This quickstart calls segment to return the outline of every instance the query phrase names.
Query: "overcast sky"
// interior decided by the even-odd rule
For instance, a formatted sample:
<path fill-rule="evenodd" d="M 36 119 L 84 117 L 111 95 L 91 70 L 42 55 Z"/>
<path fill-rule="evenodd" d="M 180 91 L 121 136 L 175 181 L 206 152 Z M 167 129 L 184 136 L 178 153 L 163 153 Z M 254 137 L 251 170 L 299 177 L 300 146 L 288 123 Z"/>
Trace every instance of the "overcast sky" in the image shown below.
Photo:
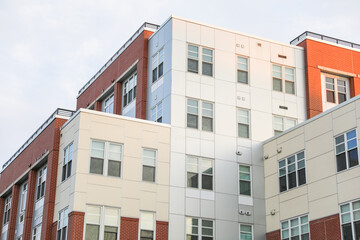
<path fill-rule="evenodd" d="M 57 107 L 75 109 L 77 92 L 145 21 L 161 25 L 171 14 L 178 16 L 282 42 L 288 43 L 306 30 L 312 31 L 354 42 L 360 44 L 359 17 L 360 0 L 291 0 L 220 0 L 185 0 L 181 1 L 149 0 L 126 1 L 122 0 L 63 0 L 59 1 L 47 0 L 40 1 L 32 0 L 0 0 L 0 137 L 0 165 L 8 160 L 48 117 Z"/>

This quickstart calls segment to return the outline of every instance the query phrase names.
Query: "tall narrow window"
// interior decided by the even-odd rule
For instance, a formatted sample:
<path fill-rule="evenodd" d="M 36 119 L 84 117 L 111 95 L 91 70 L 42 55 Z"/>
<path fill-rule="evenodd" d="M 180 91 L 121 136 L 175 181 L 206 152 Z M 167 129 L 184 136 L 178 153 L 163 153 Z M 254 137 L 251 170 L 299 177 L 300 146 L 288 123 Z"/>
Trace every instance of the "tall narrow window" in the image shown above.
<path fill-rule="evenodd" d="M 207 190 L 213 190 L 213 160 L 205 158 L 200 158 L 192 156 L 187 156 L 187 160 L 186 164 L 187 168 L 187 187 L 194 188 L 199 188 Z M 201 176 L 199 179 L 199 175 Z"/>
<path fill-rule="evenodd" d="M 198 158 L 189 156 L 187 156 L 187 161 L 186 165 L 187 173 L 187 187 L 196 188 L 198 188 L 199 184 L 198 185 L 199 180 L 198 173 Z"/>
<path fill-rule="evenodd" d="M 208 131 L 212 132 L 213 130 L 213 104 L 211 103 L 206 102 L 202 102 L 202 130 Z"/>
<path fill-rule="evenodd" d="M 5 199 L 4 211 L 3 224 L 4 225 L 8 224 L 10 216 L 11 204 L 12 197 L 11 195 L 9 196 Z"/>
<path fill-rule="evenodd" d="M 291 94 L 295 94 L 295 83 L 294 85 L 295 77 L 295 70 L 293 68 L 289 68 L 285 67 L 285 92 Z"/>
<path fill-rule="evenodd" d="M 154 238 L 154 213 L 148 212 L 141 212 L 140 215 L 140 240 L 153 240 Z"/>
<path fill-rule="evenodd" d="M 281 222 L 281 239 L 283 240 L 298 239 L 304 240 L 308 240 L 310 239 L 309 226 L 308 217 L 307 215 L 305 216 L 297 217 L 292 219 Z"/>
<path fill-rule="evenodd" d="M 111 143 L 109 143 L 108 165 L 108 176 L 120 177 L 121 175 L 121 165 L 122 149 L 122 145 Z"/>
<path fill-rule="evenodd" d="M 326 77 L 326 88 L 327 102 L 335 103 L 335 87 L 334 80 L 335 79 Z"/>
<path fill-rule="evenodd" d="M 57 235 L 57 240 L 65 240 L 67 239 L 67 235 L 68 217 L 68 208 L 65 208 L 65 209 L 59 212 L 59 217 Z"/>
<path fill-rule="evenodd" d="M 86 213 L 86 222 L 85 239 L 88 240 L 99 240 L 100 230 L 101 220 L 100 222 L 101 214 L 101 207 L 97 206 L 87 206 Z"/>
<path fill-rule="evenodd" d="M 111 94 L 103 101 L 103 112 L 109 113 L 113 113 L 114 105 L 114 95 L 113 93 Z"/>
<path fill-rule="evenodd" d="M 129 77 L 123 84 L 123 107 L 125 107 L 133 101 L 136 97 L 136 93 L 137 77 L 137 73 L 135 73 Z"/>
<path fill-rule="evenodd" d="M 162 114 L 163 112 L 162 107 L 163 109 L 162 105 L 163 105 L 161 101 L 160 103 L 159 103 L 151 109 L 151 117 L 152 121 L 159 122 L 161 123 L 162 121 Z"/>
<path fill-rule="evenodd" d="M 142 180 L 145 181 L 151 182 L 155 182 L 156 166 L 156 150 L 144 149 L 143 150 L 143 169 Z"/>
<path fill-rule="evenodd" d="M 103 142 L 96 141 L 92 141 L 91 150 L 90 169 L 90 173 L 99 174 L 103 174 L 104 160 L 104 156 L 105 143 Z"/>
<path fill-rule="evenodd" d="M 104 216 L 104 229 L 103 227 L 104 235 L 103 233 L 104 238 L 102 239 L 107 240 L 116 240 L 118 239 L 119 229 L 119 210 L 115 208 L 105 207 L 103 207 L 103 212 L 105 212 L 101 215 Z"/>
<path fill-rule="evenodd" d="M 154 82 L 158 79 L 163 75 L 163 71 L 164 53 L 164 49 L 162 49 L 154 55 L 152 59 L 152 82 Z"/>
<path fill-rule="evenodd" d="M 358 200 L 353 202 L 344 204 L 340 206 L 341 225 L 342 231 L 342 236 L 344 240 L 360 239 L 360 201 Z"/>
<path fill-rule="evenodd" d="M 240 165 L 239 166 L 239 191 L 240 195 L 244 195 L 251 196 L 251 177 L 250 166 Z"/>
<path fill-rule="evenodd" d="M 213 240 L 214 238 L 214 225 L 213 220 L 206 219 L 202 219 L 190 217 L 186 217 L 186 239 L 189 240 L 199 239 L 208 240 Z"/>
<path fill-rule="evenodd" d="M 350 131 L 335 137 L 335 149 L 336 153 L 337 169 L 338 172 L 346 169 L 349 168 L 359 165 L 358 155 L 357 142 L 357 136 L 356 129 L 354 129 Z"/>
<path fill-rule="evenodd" d="M 241 224 L 240 225 L 240 240 L 253 240 L 252 226 L 251 225 Z"/>
<path fill-rule="evenodd" d="M 238 56 L 237 61 L 237 81 L 240 83 L 248 84 L 248 58 L 246 58 Z"/>
<path fill-rule="evenodd" d="M 32 238 L 30 239 L 35 240 L 40 240 L 41 238 L 41 224 L 37 225 L 37 226 L 33 228 L 32 233 Z"/>
<path fill-rule="evenodd" d="M 273 65 L 273 90 L 282 92 L 282 67 L 277 65 Z"/>
<path fill-rule="evenodd" d="M 205 48 L 202 48 L 202 74 L 205 75 L 209 76 L 213 76 L 213 50 Z"/>
<path fill-rule="evenodd" d="M 24 220 L 24 215 L 26 207 L 27 198 L 27 194 L 28 184 L 27 182 L 21 186 L 20 205 L 19 221 L 21 224 Z"/>
<path fill-rule="evenodd" d="M 188 45 L 188 71 L 191 72 L 198 73 L 198 69 L 199 53 L 199 48 L 196 46 L 192 45 Z"/>
<path fill-rule="evenodd" d="M 64 150 L 64 158 L 62 172 L 62 181 L 63 181 L 70 177 L 71 175 L 72 160 L 73 152 L 73 143 L 70 143 Z"/>
<path fill-rule="evenodd" d="M 251 137 L 250 136 L 250 119 L 249 112 L 248 110 L 238 109 L 237 113 L 238 127 L 238 137 L 247 138 Z"/>
<path fill-rule="evenodd" d="M 38 200 L 45 196 L 45 183 L 46 181 L 47 167 L 45 166 L 38 171 L 37 188 L 37 195 L 36 200 Z"/>
<path fill-rule="evenodd" d="M 280 192 L 282 192 L 291 189 L 295 187 L 300 186 L 306 183 L 305 164 L 305 156 L 304 151 L 297 153 L 279 161 L 278 163 L 279 173 L 279 184 Z"/>
<path fill-rule="evenodd" d="M 198 128 L 198 102 L 197 100 L 187 99 L 187 127 L 194 128 Z"/>

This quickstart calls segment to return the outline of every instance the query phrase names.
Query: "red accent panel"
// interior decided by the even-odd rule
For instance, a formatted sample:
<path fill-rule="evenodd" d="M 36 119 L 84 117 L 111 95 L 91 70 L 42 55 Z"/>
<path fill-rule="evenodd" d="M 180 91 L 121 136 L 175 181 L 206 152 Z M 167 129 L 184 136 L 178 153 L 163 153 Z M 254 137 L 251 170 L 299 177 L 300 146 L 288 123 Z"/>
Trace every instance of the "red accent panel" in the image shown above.
<path fill-rule="evenodd" d="M 341 237 L 340 222 L 339 214 L 335 214 L 335 215 L 330 216 L 312 221 L 310 221 L 310 235 L 311 239 L 337 240 L 342 238 Z"/>
<path fill-rule="evenodd" d="M 156 221 L 156 240 L 167 240 L 168 238 L 168 222 Z"/>
<path fill-rule="evenodd" d="M 94 110 L 99 111 L 103 110 L 102 109 L 102 102 L 100 101 L 96 101 L 94 106 Z"/>
<path fill-rule="evenodd" d="M 120 115 L 121 115 L 122 99 L 122 83 L 117 82 L 114 86 L 114 113 Z"/>
<path fill-rule="evenodd" d="M 138 239 L 138 235 L 139 219 L 135 218 L 121 217 L 120 238 L 122 240 L 136 240 Z"/>
<path fill-rule="evenodd" d="M 277 230 L 266 234 L 266 240 L 281 240 L 281 235 L 280 230 Z"/>
<path fill-rule="evenodd" d="M 34 205 L 35 197 L 36 181 L 37 173 L 34 169 L 29 172 L 28 179 L 28 186 L 27 199 L 25 212 L 25 216 L 23 234 L 23 239 L 26 240 L 31 238 L 32 223 L 33 217 Z"/>
<path fill-rule="evenodd" d="M 8 240 L 12 240 L 15 239 L 15 231 L 17 216 L 18 205 L 19 197 L 19 192 L 20 186 L 18 185 L 13 185 L 12 190 L 12 198 L 11 205 L 9 222 L 9 226 L 8 230 L 7 237 Z"/>
<path fill-rule="evenodd" d="M 4 211 L 5 199 L 1 197 L 0 200 L 0 233 L 2 232 L 3 222 Z"/>
<path fill-rule="evenodd" d="M 57 234 L 57 222 L 54 222 L 52 225 L 52 230 L 51 239 L 55 239 L 54 240 L 58 238 L 56 238 Z"/>
<path fill-rule="evenodd" d="M 70 213 L 69 212 L 68 219 L 68 240 L 72 240 L 83 239 L 84 227 L 84 223 L 85 213 L 83 212 L 78 212 L 74 211 Z"/>

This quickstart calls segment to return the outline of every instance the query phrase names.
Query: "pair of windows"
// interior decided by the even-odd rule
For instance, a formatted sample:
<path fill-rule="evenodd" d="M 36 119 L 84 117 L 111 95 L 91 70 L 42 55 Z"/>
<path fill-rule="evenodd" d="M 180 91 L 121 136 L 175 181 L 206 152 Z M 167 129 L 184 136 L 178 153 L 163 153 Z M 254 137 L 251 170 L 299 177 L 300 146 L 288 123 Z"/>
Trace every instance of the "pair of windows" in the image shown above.
<path fill-rule="evenodd" d="M 109 176 L 117 177 L 121 177 L 121 165 L 122 159 L 123 145 L 114 143 L 99 141 L 93 140 L 91 144 L 90 172 L 91 173 Z M 106 169 L 106 171 L 103 170 Z"/>
<path fill-rule="evenodd" d="M 152 58 L 152 81 L 153 83 L 161 77 L 163 76 L 163 72 L 164 56 L 164 49 L 161 49 L 160 51 L 155 54 Z"/>
<path fill-rule="evenodd" d="M 125 107 L 133 101 L 136 97 L 136 93 L 137 77 L 137 73 L 133 73 L 126 81 L 123 82 L 123 107 Z"/>
<path fill-rule="evenodd" d="M 159 103 L 151 109 L 151 119 L 152 121 L 162 123 L 163 107 L 163 103 L 161 102 Z"/>
<path fill-rule="evenodd" d="M 57 240 L 65 240 L 67 239 L 67 235 L 68 217 L 68 208 L 66 208 L 59 212 L 59 219 L 57 227 Z"/>
<path fill-rule="evenodd" d="M 44 167 L 40 168 L 39 172 L 38 170 L 37 183 L 37 187 L 36 200 L 38 200 L 45 196 L 45 191 L 46 178 L 47 172 L 47 166 L 45 165 Z"/>
<path fill-rule="evenodd" d="M 208 190 L 213 190 L 213 160 L 204 158 L 200 158 L 192 156 L 187 156 L 186 164 L 187 174 L 187 187 L 192 188 L 198 188 Z"/>
<path fill-rule="evenodd" d="M 10 216 L 11 204 L 12 197 L 11 195 L 9 196 L 5 199 L 4 212 L 3 221 L 3 225 L 4 225 L 8 224 Z"/>
<path fill-rule="evenodd" d="M 107 97 L 105 99 L 102 104 L 102 111 L 108 113 L 114 113 L 114 93 L 111 94 Z"/>
<path fill-rule="evenodd" d="M 190 72 L 197 73 L 201 72 L 203 76 L 204 75 L 209 76 L 213 76 L 213 50 L 211 49 L 188 44 L 188 71 Z M 199 60 L 201 63 L 201 70 L 199 70 Z M 201 55 L 198 53 L 201 52 Z"/>
<path fill-rule="evenodd" d="M 357 136 L 356 129 L 347 132 L 336 137 L 335 138 L 335 148 L 336 156 L 337 170 L 338 172 L 355 166 L 359 165 L 358 155 L 357 142 Z"/>
<path fill-rule="evenodd" d="M 308 216 L 306 215 L 294 218 L 281 222 L 281 240 L 290 240 L 295 239 L 300 240 L 308 240 L 310 239 L 309 226 Z"/>
<path fill-rule="evenodd" d="M 286 191 L 299 186 L 306 184 L 305 163 L 305 152 L 303 151 L 298 153 L 297 153 L 279 161 L 278 163 L 279 175 L 279 186 L 280 192 Z"/>
<path fill-rule="evenodd" d="M 186 220 L 186 239 L 189 240 L 198 240 L 196 239 L 210 240 L 214 239 L 214 221 L 209 219 L 203 219 L 191 217 L 187 217 Z"/>
<path fill-rule="evenodd" d="M 330 77 L 325 77 L 326 91 L 326 96 L 327 102 L 339 104 L 347 100 L 347 90 L 346 79 L 345 79 L 338 77 L 332 77 L 328 76 Z"/>
<path fill-rule="evenodd" d="M 62 172 L 62 181 L 63 181 L 70 177 L 71 175 L 72 162 L 73 152 L 73 143 L 70 143 L 64 150 L 64 156 Z"/>
<path fill-rule="evenodd" d="M 358 200 L 353 202 L 344 204 L 340 206 L 341 225 L 342 233 L 342 238 L 345 240 L 360 239 L 360 200 Z"/>
<path fill-rule="evenodd" d="M 238 133 L 238 137 L 246 138 L 250 138 L 250 111 L 248 110 L 242 109 L 238 109 L 237 112 Z"/>
<path fill-rule="evenodd" d="M 214 110 L 213 103 L 192 99 L 187 99 L 187 127 L 192 128 L 199 129 L 199 128 L 205 131 L 208 131 L 213 132 L 213 126 Z M 199 110 L 199 106 L 201 106 L 201 113 Z M 201 119 L 201 123 L 199 123 L 199 119 Z"/>
<path fill-rule="evenodd" d="M 278 116 L 274 116 L 273 118 L 273 122 L 274 136 L 276 136 L 278 135 L 284 131 L 295 126 L 296 124 L 296 119 L 287 118 Z"/>
<path fill-rule="evenodd" d="M 155 217 L 154 213 L 150 212 L 141 212 L 140 215 L 140 240 L 152 240 L 154 239 L 155 221 Z"/>
<path fill-rule="evenodd" d="M 295 94 L 295 69 L 293 68 L 286 67 L 284 66 L 274 65 L 272 66 L 273 86 L 273 90 L 276 91 L 284 92 L 290 94 Z"/>
<path fill-rule="evenodd" d="M 85 239 L 88 240 L 116 240 L 118 239 L 120 223 L 120 209 L 110 207 L 100 206 L 92 206 L 88 205 L 86 210 L 86 214 Z"/>

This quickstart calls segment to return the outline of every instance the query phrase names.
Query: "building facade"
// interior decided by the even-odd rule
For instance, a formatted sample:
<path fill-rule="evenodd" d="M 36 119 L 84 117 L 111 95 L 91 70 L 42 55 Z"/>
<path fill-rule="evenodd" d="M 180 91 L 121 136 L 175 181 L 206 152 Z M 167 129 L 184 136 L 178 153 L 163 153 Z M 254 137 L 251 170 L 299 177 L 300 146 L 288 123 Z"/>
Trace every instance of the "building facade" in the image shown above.
<path fill-rule="evenodd" d="M 0 180 L 0 214 L 3 218 L 1 239 L 198 239 L 281 239 L 279 224 L 292 216 L 285 208 L 273 210 L 270 199 L 283 194 L 268 187 L 275 177 L 269 178 L 268 161 L 263 159 L 270 142 L 262 143 L 276 135 L 283 138 L 282 132 L 325 110 L 351 98 L 359 92 L 359 51 L 356 44 L 344 46 L 345 41 L 336 43 L 314 37 L 306 32 L 288 44 L 281 43 L 173 16 L 160 25 L 144 23 L 134 34 L 80 90 L 77 99 L 76 111 L 59 111 L 36 132 L 3 167 Z M 308 222 L 318 218 L 304 214 L 297 220 Z M 303 164 L 308 156 L 299 152 L 297 156 Z M 342 63 L 335 63 L 338 57 Z"/>

